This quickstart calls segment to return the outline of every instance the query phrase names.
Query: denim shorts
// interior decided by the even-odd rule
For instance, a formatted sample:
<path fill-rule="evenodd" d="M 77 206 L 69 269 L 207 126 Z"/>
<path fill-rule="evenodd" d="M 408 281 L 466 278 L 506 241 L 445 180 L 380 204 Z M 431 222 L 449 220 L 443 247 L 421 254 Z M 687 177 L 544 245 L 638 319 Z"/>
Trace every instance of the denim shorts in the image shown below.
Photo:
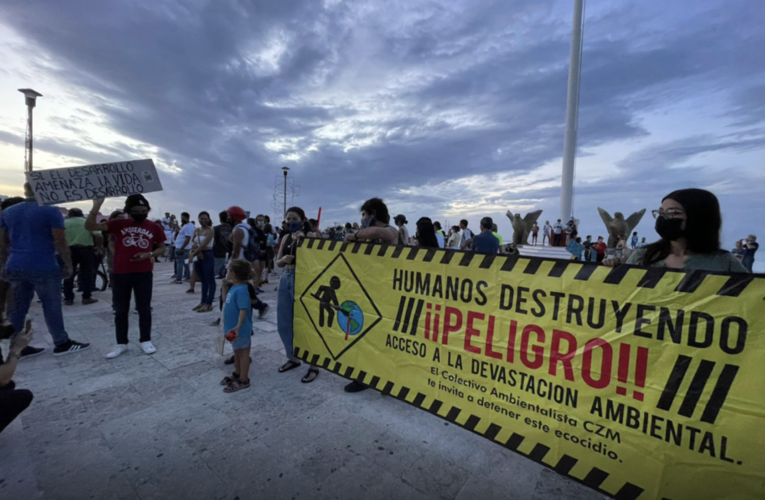
<path fill-rule="evenodd" d="M 240 331 L 239 334 L 231 343 L 234 350 L 247 349 L 251 348 L 251 342 L 252 332 L 248 335 L 244 332 Z"/>

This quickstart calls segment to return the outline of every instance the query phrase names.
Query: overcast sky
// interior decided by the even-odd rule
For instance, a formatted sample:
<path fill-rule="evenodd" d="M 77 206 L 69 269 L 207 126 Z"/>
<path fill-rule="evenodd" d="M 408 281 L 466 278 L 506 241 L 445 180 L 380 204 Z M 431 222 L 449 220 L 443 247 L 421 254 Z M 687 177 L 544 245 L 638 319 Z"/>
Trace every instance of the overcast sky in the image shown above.
<path fill-rule="evenodd" d="M 0 11 L 0 194 L 19 194 L 23 178 L 24 100 L 16 89 L 29 86 L 43 94 L 35 111 L 36 169 L 153 157 L 166 190 L 148 197 L 156 211 L 218 211 L 232 204 L 278 217 L 272 198 L 283 166 L 288 166 L 300 193 L 293 201 L 313 216 L 323 206 L 323 222 L 356 221 L 360 204 L 372 195 L 384 198 L 392 214 L 405 213 L 412 225 L 423 214 L 451 224 L 464 217 L 476 228 L 482 215 L 495 217 L 504 236 L 513 233 L 504 212 L 543 209 L 542 219 L 558 219 L 572 5 L 570 0 L 363 1 L 313 0 L 248 1 L 176 0 L 3 0 Z M 626 213 L 658 207 L 663 196 L 677 188 L 704 187 L 719 195 L 724 210 L 724 246 L 752 232 L 765 239 L 765 167 L 765 2 L 758 0 L 588 1 L 586 10 L 579 139 L 574 206 L 583 234 L 605 234 L 595 207 Z M 648 214 L 637 229 L 650 240 L 657 238 Z"/>

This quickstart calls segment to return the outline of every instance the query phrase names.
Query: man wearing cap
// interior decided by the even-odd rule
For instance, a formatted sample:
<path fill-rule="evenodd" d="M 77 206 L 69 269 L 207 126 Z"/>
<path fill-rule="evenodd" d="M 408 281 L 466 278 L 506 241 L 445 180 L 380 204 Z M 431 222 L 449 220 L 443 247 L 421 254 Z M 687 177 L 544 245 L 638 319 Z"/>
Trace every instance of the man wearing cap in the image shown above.
<path fill-rule="evenodd" d="M 25 182 L 25 201 L 5 209 L 0 217 L 0 268 L 6 272 L 14 294 L 14 306 L 8 315 L 17 335 L 21 332 L 35 292 L 41 301 L 46 324 L 55 344 L 53 356 L 59 356 L 87 349 L 91 345 L 71 340 L 65 330 L 61 304 L 62 270 L 56 257 L 57 251 L 63 263 L 63 273 L 67 278 L 72 272 L 72 262 L 65 234 L 63 217 L 57 208 L 49 206 L 39 206 L 35 200 L 31 186 Z M 20 352 L 22 358 L 34 356 L 42 353 L 45 349 L 28 346 Z"/>
<path fill-rule="evenodd" d="M 107 231 L 114 236 L 113 307 L 115 312 L 116 348 L 105 356 L 110 359 L 115 358 L 128 349 L 128 323 L 131 295 L 135 295 L 136 307 L 139 317 L 140 346 L 144 353 L 153 354 L 156 350 L 151 341 L 151 303 L 153 287 L 153 268 L 154 258 L 165 253 L 165 236 L 161 226 L 147 219 L 150 209 L 148 201 L 139 193 L 127 197 L 125 204 L 125 213 L 131 218 L 125 219 L 119 218 L 100 223 L 96 223 L 96 216 L 105 199 L 96 199 L 86 221 L 85 228 L 90 231 Z"/>
<path fill-rule="evenodd" d="M 399 235 L 399 245 L 411 245 L 411 241 L 408 229 L 406 225 L 409 222 L 403 214 L 400 214 L 394 217 L 394 222 L 398 229 Z"/>
<path fill-rule="evenodd" d="M 93 269 L 95 261 L 95 248 L 101 248 L 103 244 L 102 232 L 90 232 L 85 229 L 85 220 L 82 210 L 78 208 L 71 208 L 68 213 L 68 219 L 64 222 L 66 239 L 70 249 L 73 269 L 80 267 L 79 284 L 82 289 L 82 305 L 89 305 L 99 301 L 91 297 L 93 285 Z M 74 301 L 74 273 L 64 281 L 64 305 L 73 305 Z"/>

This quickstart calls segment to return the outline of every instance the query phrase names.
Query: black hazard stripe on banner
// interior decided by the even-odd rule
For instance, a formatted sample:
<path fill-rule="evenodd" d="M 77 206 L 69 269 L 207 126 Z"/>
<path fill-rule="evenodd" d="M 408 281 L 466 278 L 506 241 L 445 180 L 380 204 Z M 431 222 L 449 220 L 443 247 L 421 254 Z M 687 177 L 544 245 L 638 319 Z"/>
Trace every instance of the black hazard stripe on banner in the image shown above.
<path fill-rule="evenodd" d="M 497 439 L 503 428 L 495 423 L 481 424 L 481 418 L 454 406 L 449 407 L 439 400 L 418 392 L 414 393 L 410 388 L 383 380 L 378 376 L 369 374 L 365 371 L 342 365 L 328 358 L 312 354 L 296 346 L 293 353 L 297 358 L 318 365 L 347 379 L 359 381 L 374 389 L 414 406 L 499 444 L 516 453 L 532 460 L 556 472 L 617 500 L 635 500 L 640 499 L 644 489 L 630 482 L 625 482 L 616 493 L 603 490 L 601 486 L 611 474 L 593 466 L 582 478 L 571 475 L 571 471 L 580 461 L 576 458 L 565 454 L 554 463 L 544 460 L 551 448 L 541 443 L 535 443 L 528 454 L 518 448 L 527 441 L 526 437 L 516 432 L 511 432 L 510 437 L 504 441 Z"/>
<path fill-rule="evenodd" d="M 684 274 L 679 283 L 674 288 L 674 292 L 685 293 L 695 293 L 708 276 L 724 275 L 727 279 L 715 295 L 729 297 L 739 297 L 747 288 L 751 282 L 757 279 L 765 279 L 763 275 L 738 273 L 732 274 L 693 270 L 686 271 L 675 269 L 629 265 L 625 264 L 610 268 L 594 263 L 536 257 L 527 257 L 516 255 L 493 254 L 485 255 L 460 250 L 392 245 L 385 243 L 346 242 L 315 238 L 304 238 L 298 244 L 299 248 L 305 246 L 310 249 L 337 252 L 343 252 L 395 259 L 403 259 L 414 262 L 429 262 L 466 267 L 475 265 L 482 269 L 494 269 L 505 272 L 521 272 L 527 275 L 543 274 L 552 278 L 560 278 L 569 273 L 577 281 L 585 281 L 596 280 L 608 285 L 621 285 L 625 278 L 633 273 L 640 273 L 635 286 L 639 288 L 655 289 L 668 277 L 678 273 Z M 552 267 L 542 265 L 548 261 L 552 262 Z"/>

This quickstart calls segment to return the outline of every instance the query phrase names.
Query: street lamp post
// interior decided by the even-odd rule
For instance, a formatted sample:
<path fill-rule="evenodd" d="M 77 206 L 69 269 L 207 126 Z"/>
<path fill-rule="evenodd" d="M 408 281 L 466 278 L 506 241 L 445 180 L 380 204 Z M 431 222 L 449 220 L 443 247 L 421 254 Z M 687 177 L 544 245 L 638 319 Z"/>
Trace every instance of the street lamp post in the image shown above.
<path fill-rule="evenodd" d="M 573 215 L 573 189 L 578 130 L 578 118 L 582 52 L 584 0 L 575 0 L 568 84 L 566 123 L 564 142 L 564 149 L 561 186 L 561 219 L 565 224 Z"/>
<path fill-rule="evenodd" d="M 24 94 L 26 98 L 25 100 L 28 111 L 28 118 L 25 145 L 25 170 L 30 173 L 33 169 L 33 109 L 36 104 L 36 98 L 43 95 L 31 89 L 19 89 L 20 92 Z"/>
<path fill-rule="evenodd" d="M 284 188 L 283 209 L 283 216 L 286 216 L 287 200 L 287 179 L 289 168 L 285 166 L 282 169 L 284 177 Z"/>

